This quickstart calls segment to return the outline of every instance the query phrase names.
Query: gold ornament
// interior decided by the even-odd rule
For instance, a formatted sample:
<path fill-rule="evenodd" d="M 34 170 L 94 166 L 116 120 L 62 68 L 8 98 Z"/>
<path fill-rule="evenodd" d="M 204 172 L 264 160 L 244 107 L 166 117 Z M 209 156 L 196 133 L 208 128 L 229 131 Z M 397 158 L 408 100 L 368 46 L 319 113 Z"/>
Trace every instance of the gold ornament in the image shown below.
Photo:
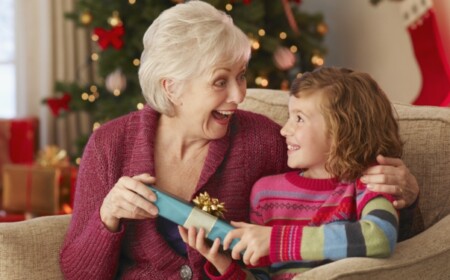
<path fill-rule="evenodd" d="M 317 32 L 322 35 L 325 35 L 328 31 L 328 27 L 325 23 L 321 22 L 323 23 L 318 24 L 316 28 Z"/>
<path fill-rule="evenodd" d="M 119 13 L 118 11 L 114 11 L 111 17 L 108 18 L 108 23 L 113 27 L 114 27 L 122 25 L 122 21 L 119 15 Z"/>
<path fill-rule="evenodd" d="M 56 146 L 52 145 L 45 147 L 43 150 L 39 151 L 38 156 L 36 161 L 38 165 L 45 167 L 64 167 L 69 165 L 69 161 L 68 156 L 66 151 Z"/>
<path fill-rule="evenodd" d="M 223 202 L 218 202 L 220 201 L 216 198 L 211 198 L 207 192 L 203 192 L 205 193 L 200 193 L 199 196 L 195 197 L 193 200 L 193 202 L 197 208 L 201 209 L 201 210 L 220 218 L 224 218 L 224 216 L 223 212 L 226 212 L 226 210 Z"/>
<path fill-rule="evenodd" d="M 80 22 L 85 25 L 87 25 L 91 24 L 93 18 L 91 13 L 87 11 L 86 11 L 82 13 L 81 13 L 79 17 Z"/>

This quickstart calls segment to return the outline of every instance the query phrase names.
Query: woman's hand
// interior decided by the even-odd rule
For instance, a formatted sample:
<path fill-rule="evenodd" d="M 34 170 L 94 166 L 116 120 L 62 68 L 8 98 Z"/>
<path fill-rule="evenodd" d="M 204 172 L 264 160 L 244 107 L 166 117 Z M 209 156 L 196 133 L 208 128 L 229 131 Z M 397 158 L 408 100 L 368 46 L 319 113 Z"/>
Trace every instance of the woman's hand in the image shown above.
<path fill-rule="evenodd" d="M 195 249 L 207 259 L 217 270 L 221 275 L 225 274 L 232 261 L 230 257 L 224 254 L 219 252 L 220 244 L 219 238 L 216 238 L 210 247 L 206 242 L 205 230 L 202 228 L 200 228 L 197 234 L 195 227 L 191 227 L 187 229 L 179 225 L 179 231 L 183 241 L 191 247 Z"/>
<path fill-rule="evenodd" d="M 156 206 L 150 203 L 156 201 L 156 196 L 145 184 L 154 184 L 156 179 L 148 174 L 141 174 L 133 177 L 121 177 L 107 195 L 103 201 L 100 211 L 100 216 L 103 223 L 108 230 L 115 233 L 119 229 L 120 219 L 124 218 L 131 219 L 138 219 L 153 218 L 157 216 L 158 211 Z"/>
<path fill-rule="evenodd" d="M 414 203 L 418 196 L 419 192 L 419 187 L 415 177 L 410 172 L 401 159 L 395 158 L 391 158 L 378 155 L 377 157 L 377 161 L 380 165 L 375 166 L 368 168 L 361 179 L 363 183 L 367 184 L 369 189 L 376 192 L 382 192 L 392 194 L 396 199 L 393 203 L 394 207 L 398 209 L 404 208 Z"/>
<path fill-rule="evenodd" d="M 269 255 L 270 240 L 272 229 L 272 227 L 263 226 L 240 222 L 231 222 L 231 225 L 237 228 L 227 234 L 224 240 L 224 250 L 228 249 L 233 239 L 237 238 L 241 239 L 234 247 L 232 251 L 232 258 L 237 260 L 241 258 L 241 252 L 244 252 L 243 257 L 244 264 L 256 266 L 260 258 Z"/>

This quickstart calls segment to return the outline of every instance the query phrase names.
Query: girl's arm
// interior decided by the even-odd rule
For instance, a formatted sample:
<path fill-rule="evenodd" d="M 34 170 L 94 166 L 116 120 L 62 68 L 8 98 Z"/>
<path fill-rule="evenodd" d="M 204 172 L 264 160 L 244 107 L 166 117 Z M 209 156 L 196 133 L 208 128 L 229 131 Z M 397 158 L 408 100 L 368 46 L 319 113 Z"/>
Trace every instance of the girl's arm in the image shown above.
<path fill-rule="evenodd" d="M 378 196 L 368 201 L 359 212 L 361 216 L 359 220 L 355 222 L 336 222 L 316 227 L 304 226 L 306 227 L 292 226 L 274 226 L 272 230 L 270 246 L 270 258 L 272 262 L 307 260 L 336 260 L 351 257 L 376 257 L 381 258 L 390 256 L 395 248 L 398 232 L 398 215 L 391 202 L 382 196 Z"/>

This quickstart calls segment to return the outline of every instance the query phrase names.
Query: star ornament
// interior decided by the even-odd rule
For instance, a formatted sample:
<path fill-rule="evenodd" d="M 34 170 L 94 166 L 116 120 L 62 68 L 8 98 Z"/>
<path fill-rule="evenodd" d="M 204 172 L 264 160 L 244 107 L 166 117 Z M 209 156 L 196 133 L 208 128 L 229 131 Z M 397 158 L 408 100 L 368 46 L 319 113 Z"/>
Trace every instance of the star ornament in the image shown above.
<path fill-rule="evenodd" d="M 226 210 L 224 206 L 224 203 L 219 201 L 217 198 L 211 198 L 209 194 L 206 192 L 202 193 L 201 192 L 198 196 L 193 199 L 193 202 L 197 208 L 201 209 L 201 210 L 220 218 L 224 218 L 224 212 L 226 212 Z"/>

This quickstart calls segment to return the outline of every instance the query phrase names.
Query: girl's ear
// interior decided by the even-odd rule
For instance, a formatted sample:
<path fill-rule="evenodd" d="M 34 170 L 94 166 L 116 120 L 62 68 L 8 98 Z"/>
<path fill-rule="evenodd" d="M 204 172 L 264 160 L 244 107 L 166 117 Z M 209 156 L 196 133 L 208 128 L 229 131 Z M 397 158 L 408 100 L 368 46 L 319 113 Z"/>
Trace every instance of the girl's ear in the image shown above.
<path fill-rule="evenodd" d="M 161 80 L 161 85 L 163 89 L 163 91 L 167 98 L 175 105 L 182 105 L 182 103 L 179 95 L 177 94 L 176 89 L 175 80 L 165 78 Z"/>

